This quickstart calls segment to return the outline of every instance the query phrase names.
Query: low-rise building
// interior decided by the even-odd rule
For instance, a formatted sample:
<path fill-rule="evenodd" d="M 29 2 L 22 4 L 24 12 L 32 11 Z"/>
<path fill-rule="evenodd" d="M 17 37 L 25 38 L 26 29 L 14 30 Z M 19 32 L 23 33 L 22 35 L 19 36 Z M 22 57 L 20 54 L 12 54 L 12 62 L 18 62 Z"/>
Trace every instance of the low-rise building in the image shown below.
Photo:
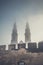
<path fill-rule="evenodd" d="M 15 44 L 11 44 L 8 46 L 8 50 L 15 50 L 16 49 L 16 45 Z"/>
<path fill-rule="evenodd" d="M 20 44 L 18 44 L 18 49 L 22 48 L 26 48 L 26 44 L 24 43 Z"/>
<path fill-rule="evenodd" d="M 39 51 L 43 51 L 43 41 L 42 41 L 38 43 L 38 47 Z"/>
<path fill-rule="evenodd" d="M 0 45 L 0 51 L 6 50 L 6 45 Z"/>
<path fill-rule="evenodd" d="M 36 51 L 37 47 L 37 46 L 36 42 L 30 42 L 32 43 L 28 43 L 28 50 L 31 51 Z"/>

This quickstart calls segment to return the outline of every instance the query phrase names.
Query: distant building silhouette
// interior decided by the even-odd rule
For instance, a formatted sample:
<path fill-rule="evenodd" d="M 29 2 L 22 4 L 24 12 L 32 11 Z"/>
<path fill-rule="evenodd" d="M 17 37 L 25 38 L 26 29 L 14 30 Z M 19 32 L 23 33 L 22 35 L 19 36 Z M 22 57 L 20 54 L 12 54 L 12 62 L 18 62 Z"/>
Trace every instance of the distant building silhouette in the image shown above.
<path fill-rule="evenodd" d="M 12 50 L 16 50 L 14 51 L 18 50 L 17 51 L 22 48 L 23 49 L 27 50 L 29 52 L 43 52 L 43 41 L 38 42 L 38 49 L 37 47 L 37 43 L 35 42 L 31 42 L 31 35 L 29 26 L 28 22 L 26 23 L 25 36 L 25 43 L 21 40 L 18 44 L 18 35 L 17 30 L 16 23 L 15 21 L 12 33 L 11 43 L 12 44 L 8 45 L 8 51 L 6 51 L 6 45 L 0 45 L 0 55 L 2 50 L 2 53 L 4 50 L 6 54 L 7 53 Z M 27 48 L 27 46 L 28 46 L 28 47 Z M 3 52 L 3 54 L 4 54 L 4 53 Z"/>
<path fill-rule="evenodd" d="M 25 42 L 27 43 L 31 41 L 31 35 L 29 25 L 27 21 L 26 25 L 25 34 Z"/>

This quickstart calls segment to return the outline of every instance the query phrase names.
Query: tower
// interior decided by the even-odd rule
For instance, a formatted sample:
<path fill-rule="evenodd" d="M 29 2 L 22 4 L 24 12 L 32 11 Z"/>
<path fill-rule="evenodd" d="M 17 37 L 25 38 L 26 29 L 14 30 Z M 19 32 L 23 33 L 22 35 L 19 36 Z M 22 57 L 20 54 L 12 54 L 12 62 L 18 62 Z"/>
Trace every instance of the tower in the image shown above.
<path fill-rule="evenodd" d="M 18 39 L 17 29 L 16 24 L 16 23 L 15 21 L 13 29 L 12 34 L 11 44 L 17 43 Z"/>
<path fill-rule="evenodd" d="M 25 42 L 27 43 L 31 41 L 31 35 L 29 25 L 27 21 L 25 31 Z"/>

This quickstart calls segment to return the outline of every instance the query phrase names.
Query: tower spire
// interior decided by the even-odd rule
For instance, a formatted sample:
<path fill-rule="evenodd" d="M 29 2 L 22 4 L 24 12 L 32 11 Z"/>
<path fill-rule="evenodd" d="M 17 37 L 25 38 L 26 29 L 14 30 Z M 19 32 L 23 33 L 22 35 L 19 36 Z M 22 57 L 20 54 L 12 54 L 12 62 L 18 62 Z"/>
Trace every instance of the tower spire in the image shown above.
<path fill-rule="evenodd" d="M 11 45 L 13 43 L 17 43 L 18 38 L 17 29 L 16 23 L 15 21 L 12 33 Z"/>
<path fill-rule="evenodd" d="M 31 37 L 30 30 L 28 22 L 26 22 L 25 34 L 25 42 L 27 42 L 31 41 Z"/>

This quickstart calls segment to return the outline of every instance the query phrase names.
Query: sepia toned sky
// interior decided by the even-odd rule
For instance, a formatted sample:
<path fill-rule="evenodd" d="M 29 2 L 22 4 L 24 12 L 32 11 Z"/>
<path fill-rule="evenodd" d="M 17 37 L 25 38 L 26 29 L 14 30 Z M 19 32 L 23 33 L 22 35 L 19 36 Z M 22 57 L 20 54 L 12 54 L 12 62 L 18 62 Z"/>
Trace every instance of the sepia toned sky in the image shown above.
<path fill-rule="evenodd" d="M 9 44 L 11 41 L 11 36 L 14 23 L 16 22 L 18 31 L 18 41 L 23 40 L 24 42 L 25 38 L 25 34 L 24 36 L 25 30 L 25 26 L 26 22 L 28 22 L 30 27 L 31 35 L 31 41 L 37 41 L 35 42 L 42 41 L 43 39 L 43 0 L 0 0 L 0 44 Z"/>

